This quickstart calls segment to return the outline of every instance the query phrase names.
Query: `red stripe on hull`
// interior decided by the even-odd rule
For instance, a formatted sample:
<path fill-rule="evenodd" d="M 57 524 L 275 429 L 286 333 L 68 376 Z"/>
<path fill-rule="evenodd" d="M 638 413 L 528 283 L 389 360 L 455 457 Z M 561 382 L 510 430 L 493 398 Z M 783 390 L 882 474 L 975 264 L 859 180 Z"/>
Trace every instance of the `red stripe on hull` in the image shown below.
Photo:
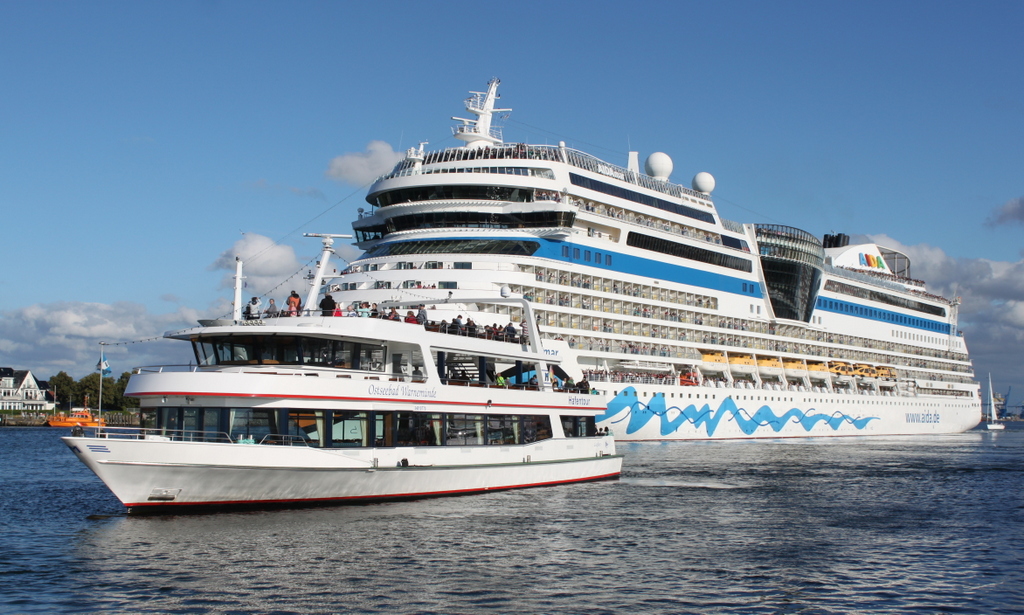
<path fill-rule="evenodd" d="M 352 496 L 332 498 L 317 498 L 286 500 L 257 500 L 198 502 L 152 502 L 124 503 L 127 508 L 137 508 L 144 507 L 148 509 L 186 507 L 270 506 L 283 506 L 299 504 L 314 504 L 379 501 L 395 499 L 414 499 L 460 495 L 517 489 L 560 485 L 613 479 L 620 477 L 621 471 L 607 474 L 575 479 L 502 486 L 490 488 L 478 488 L 458 490 L 367 496 Z"/>
<path fill-rule="evenodd" d="M 477 406 L 481 405 L 479 401 L 448 401 L 442 402 L 418 398 L 400 399 L 383 399 L 379 397 L 350 397 L 303 395 L 249 394 L 194 392 L 163 391 L 159 392 L 134 393 L 126 396 L 135 397 L 150 397 L 173 396 L 208 397 L 266 398 L 275 399 L 296 399 L 342 401 L 376 402 L 411 403 L 423 405 L 431 404 L 436 405 Z M 492 403 L 491 407 L 514 408 L 539 408 L 565 410 L 597 409 L 586 406 L 534 404 L 512 404 Z"/>

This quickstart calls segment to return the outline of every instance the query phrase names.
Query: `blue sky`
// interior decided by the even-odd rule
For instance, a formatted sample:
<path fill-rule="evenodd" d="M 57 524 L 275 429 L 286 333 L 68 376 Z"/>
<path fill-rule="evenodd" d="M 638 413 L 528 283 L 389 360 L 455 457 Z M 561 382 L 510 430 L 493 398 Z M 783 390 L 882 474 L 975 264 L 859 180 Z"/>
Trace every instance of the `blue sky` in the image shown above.
<path fill-rule="evenodd" d="M 522 2 L 506 5 L 454 2 L 174 2 L 5 2 L 0 3 L 0 197 L 4 234 L 0 280 L 0 364 L 28 368 L 45 378 L 62 369 L 79 378 L 94 366 L 99 341 L 146 339 L 226 309 L 226 277 L 235 251 L 262 252 L 252 265 L 253 285 L 267 291 L 316 255 L 317 242 L 301 238 L 301 232 L 347 232 L 363 200 L 365 180 L 406 148 L 424 139 L 432 149 L 454 145 L 449 117 L 465 113 L 460 102 L 494 75 L 502 79 L 502 104 L 514 110 L 504 125 L 506 141 L 567 144 L 623 165 L 628 151 L 666 151 L 675 161 L 674 181 L 686 184 L 698 170 L 717 177 L 715 199 L 723 216 L 742 222 L 779 222 L 810 231 L 881 237 L 915 257 L 913 272 L 939 292 L 964 295 L 961 317 L 979 374 L 993 372 L 998 390 L 1013 384 L 1024 395 L 1024 84 L 1020 68 L 1024 4 L 1017 2 L 648 2 L 639 9 L 622 2 Z M 116 372 L 152 362 L 187 360 L 186 349 L 162 340 L 108 348 Z"/>

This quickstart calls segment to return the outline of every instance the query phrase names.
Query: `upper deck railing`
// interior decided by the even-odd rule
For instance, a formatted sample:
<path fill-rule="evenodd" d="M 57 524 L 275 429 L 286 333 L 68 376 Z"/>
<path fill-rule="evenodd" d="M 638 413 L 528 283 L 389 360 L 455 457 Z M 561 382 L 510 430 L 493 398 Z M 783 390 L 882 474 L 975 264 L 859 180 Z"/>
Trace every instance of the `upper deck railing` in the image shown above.
<path fill-rule="evenodd" d="M 681 199 L 685 195 L 697 200 L 698 204 L 711 208 L 709 195 L 666 181 L 653 178 L 604 161 L 578 150 L 556 146 L 544 146 L 520 144 L 502 144 L 490 147 L 474 148 L 458 147 L 430 152 L 423 157 L 422 165 L 460 161 L 493 160 L 536 160 L 560 162 L 582 169 L 620 180 Z M 377 181 L 418 174 L 420 172 L 416 160 L 404 159 L 391 172 L 381 176 Z"/>

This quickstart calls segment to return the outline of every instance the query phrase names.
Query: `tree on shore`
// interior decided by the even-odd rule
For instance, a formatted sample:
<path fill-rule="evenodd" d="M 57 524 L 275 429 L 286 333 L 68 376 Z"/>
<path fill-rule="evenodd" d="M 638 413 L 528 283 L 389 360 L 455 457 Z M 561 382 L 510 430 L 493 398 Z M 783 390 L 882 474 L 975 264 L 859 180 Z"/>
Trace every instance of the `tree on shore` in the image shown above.
<path fill-rule="evenodd" d="M 100 376 L 98 372 L 90 373 L 76 382 L 66 372 L 62 371 L 50 378 L 50 388 L 55 391 L 58 405 L 69 408 L 73 406 L 86 406 L 86 396 L 88 396 L 88 406 L 95 410 L 99 405 L 98 401 Z M 138 399 L 123 397 L 131 374 L 124 371 L 117 380 L 109 377 L 103 378 L 103 395 L 102 406 L 103 410 L 132 410 L 139 407 Z"/>
<path fill-rule="evenodd" d="M 72 404 L 72 400 L 78 398 L 78 383 L 69 375 L 65 371 L 60 371 L 57 375 L 51 376 L 48 381 L 50 389 L 54 396 L 58 409 L 68 410 Z"/>

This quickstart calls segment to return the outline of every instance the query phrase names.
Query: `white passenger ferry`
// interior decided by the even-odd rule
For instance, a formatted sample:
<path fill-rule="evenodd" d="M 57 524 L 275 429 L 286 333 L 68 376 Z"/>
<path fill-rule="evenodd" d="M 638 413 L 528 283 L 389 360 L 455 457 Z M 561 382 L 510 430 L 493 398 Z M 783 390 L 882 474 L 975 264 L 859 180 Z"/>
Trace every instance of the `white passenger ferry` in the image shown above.
<path fill-rule="evenodd" d="M 179 511 L 200 507 L 287 506 L 449 495 L 617 478 L 623 462 L 610 435 L 597 433 L 594 417 L 606 411 L 603 397 L 556 389 L 549 376 L 562 358 L 545 352 L 536 324 L 514 335 L 469 336 L 449 334 L 437 323 L 336 316 L 329 310 L 304 311 L 297 316 L 244 320 L 238 282 L 233 319 L 200 322 L 201 326 L 165 334 L 192 344 L 197 365 L 136 368 L 125 393 L 141 400 L 142 428 L 96 428 L 64 438 L 65 443 L 111 490 L 132 513 Z M 474 299 L 474 305 L 510 305 L 529 313 L 528 301 L 497 296 Z M 325 236 L 320 275 L 328 266 L 332 237 Z"/>
<path fill-rule="evenodd" d="M 651 154 L 642 173 L 635 152 L 622 167 L 565 146 L 508 144 L 493 125 L 498 84 L 496 79 L 466 100 L 467 118 L 453 130 L 463 146 L 428 152 L 420 145 L 372 185 L 366 198 L 371 206 L 353 225 L 363 255 L 323 285 L 339 302 L 422 301 L 436 321 L 468 317 L 481 326 L 537 325 L 548 356 L 560 358 L 557 383 L 580 382 L 608 402 L 598 424 L 624 440 L 791 437 L 953 433 L 968 430 L 981 422 L 981 400 L 957 317 L 959 301 L 929 294 L 923 282 L 912 278 L 907 255 L 876 244 L 850 245 L 846 235 L 826 235 L 823 240 L 796 228 L 772 224 L 743 224 L 720 218 L 711 197 L 716 182 L 709 173 L 696 173 L 690 189 L 669 181 L 673 163 L 665 153 Z M 534 306 L 536 323 L 516 304 L 483 304 L 472 297 L 495 296 L 505 286 Z"/>

